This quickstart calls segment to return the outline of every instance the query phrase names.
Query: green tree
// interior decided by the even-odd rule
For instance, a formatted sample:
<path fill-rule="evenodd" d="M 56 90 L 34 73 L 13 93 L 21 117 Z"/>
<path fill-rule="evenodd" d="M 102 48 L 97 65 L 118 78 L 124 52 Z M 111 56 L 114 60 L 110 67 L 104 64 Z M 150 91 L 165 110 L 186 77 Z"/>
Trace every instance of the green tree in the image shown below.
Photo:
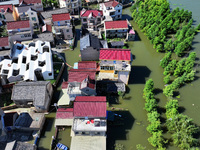
<path fill-rule="evenodd" d="M 172 39 L 170 39 L 165 43 L 164 48 L 164 50 L 167 51 L 171 51 L 173 48 L 173 44 Z"/>
<path fill-rule="evenodd" d="M 166 75 L 168 76 L 165 76 L 163 80 L 165 84 L 168 84 L 170 81 L 170 77 L 171 79 L 170 74 Z"/>
<path fill-rule="evenodd" d="M 148 121 L 152 123 L 153 122 L 157 121 L 159 119 L 160 115 L 157 111 L 153 111 L 147 114 L 148 118 Z"/>
<path fill-rule="evenodd" d="M 162 60 L 160 62 L 160 66 L 163 68 L 165 68 L 168 64 L 171 58 L 172 52 L 167 52 L 169 53 L 166 53 Z"/>
<path fill-rule="evenodd" d="M 153 132 L 152 136 L 149 138 L 148 139 L 149 143 L 154 147 L 162 148 L 163 146 L 166 142 L 163 137 L 162 135 L 162 131 L 157 131 L 159 132 Z"/>

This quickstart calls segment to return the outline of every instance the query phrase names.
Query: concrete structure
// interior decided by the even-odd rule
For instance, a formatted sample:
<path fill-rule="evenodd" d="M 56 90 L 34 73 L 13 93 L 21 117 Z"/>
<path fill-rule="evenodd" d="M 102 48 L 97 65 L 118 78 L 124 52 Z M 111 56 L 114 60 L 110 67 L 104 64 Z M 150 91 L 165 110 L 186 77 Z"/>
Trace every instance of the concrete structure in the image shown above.
<path fill-rule="evenodd" d="M 56 127 L 71 126 L 73 125 L 73 108 L 58 108 L 56 115 L 55 126 Z"/>
<path fill-rule="evenodd" d="M 5 146 L 5 150 L 36 150 L 37 148 L 37 146 L 29 143 L 17 141 L 15 139 L 15 141 L 7 143 L 6 148 Z"/>
<path fill-rule="evenodd" d="M 5 21 L 8 21 L 6 22 L 11 21 L 17 21 L 19 18 L 18 14 L 16 10 L 15 6 L 14 6 L 11 4 L 7 5 L 0 5 L 0 12 L 4 15 L 5 19 Z"/>
<path fill-rule="evenodd" d="M 7 22 L 8 37 L 9 36 L 11 41 L 23 41 L 30 40 L 32 39 L 33 31 L 32 26 L 29 21 L 30 20 L 23 20 L 25 21 L 21 21 Z"/>
<path fill-rule="evenodd" d="M 87 29 L 90 30 L 97 30 L 97 26 L 100 25 L 103 19 L 103 12 L 98 10 L 87 10 L 83 9 L 80 14 L 82 26 Z"/>
<path fill-rule="evenodd" d="M 5 77 L 10 82 L 23 81 L 21 80 L 30 81 L 45 80 L 52 79 L 54 78 L 53 65 L 52 59 L 51 48 L 50 43 L 48 42 L 37 41 L 36 43 L 31 43 L 28 45 L 22 45 L 18 43 L 17 43 L 13 46 L 12 55 L 11 54 L 12 59 L 4 59 L 4 60 L 0 62 L 0 75 Z"/>
<path fill-rule="evenodd" d="M 34 37 L 33 42 L 35 42 L 39 41 L 46 42 L 44 41 L 50 42 L 50 45 L 53 46 L 55 45 L 55 41 L 54 38 L 53 33 L 49 33 L 48 32 L 44 33 L 38 34 Z"/>
<path fill-rule="evenodd" d="M 72 14 L 79 14 L 80 12 L 81 4 L 81 0 L 68 0 L 62 1 L 64 0 L 59 0 L 59 2 L 60 8 L 64 8 L 68 10 L 68 12 L 70 12 Z"/>
<path fill-rule="evenodd" d="M 42 0 L 19 0 L 19 6 L 27 7 L 32 8 L 38 12 L 42 12 L 43 11 L 43 7 Z"/>
<path fill-rule="evenodd" d="M 122 83 L 128 84 L 129 76 L 131 69 L 131 65 L 130 63 L 132 58 L 130 49 L 118 49 L 110 48 L 108 49 L 101 49 L 100 52 L 100 58 L 99 56 L 100 62 L 100 70 L 97 80 L 104 80 L 106 79 L 119 82 L 124 82 Z"/>
<path fill-rule="evenodd" d="M 53 14 L 52 17 L 53 24 L 55 32 L 56 38 L 58 39 L 62 38 L 61 39 L 63 38 L 69 40 L 73 38 L 73 32 L 71 22 L 71 18 L 69 13 L 64 13 L 60 14 Z"/>
<path fill-rule="evenodd" d="M 32 107 L 34 106 L 37 112 L 47 112 L 50 104 L 53 93 L 53 88 L 50 82 L 48 81 L 39 81 L 35 82 L 21 82 L 15 85 L 14 84 L 11 100 L 13 100 L 17 106 L 22 107 Z"/>
<path fill-rule="evenodd" d="M 30 20 L 31 26 L 34 28 L 38 28 L 39 26 L 39 21 L 37 13 L 37 11 L 30 7 L 26 7 L 20 6 L 22 7 L 17 7 L 17 9 L 19 16 L 21 20 Z"/>
<path fill-rule="evenodd" d="M 113 20 L 117 20 L 122 18 L 122 6 L 123 8 L 122 4 L 121 4 L 118 2 L 114 0 L 115 1 L 109 1 L 104 3 L 100 3 L 100 10 L 104 11 L 103 12 L 104 17 L 106 18 L 107 16 L 111 16 Z"/>

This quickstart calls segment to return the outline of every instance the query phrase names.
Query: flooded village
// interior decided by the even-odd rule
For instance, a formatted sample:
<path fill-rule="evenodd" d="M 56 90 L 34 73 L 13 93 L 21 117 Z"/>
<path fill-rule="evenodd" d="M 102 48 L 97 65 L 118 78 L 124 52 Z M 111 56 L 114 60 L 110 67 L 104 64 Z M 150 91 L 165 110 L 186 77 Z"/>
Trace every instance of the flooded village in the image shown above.
<path fill-rule="evenodd" d="M 125 0 L 103 1 L 74 0 L 72 1 L 14 0 L 16 1 L 0 1 L 0 76 L 1 80 L 0 85 L 0 113 L 1 117 L 0 126 L 0 149 L 11 150 L 19 150 L 23 149 L 32 150 L 62 149 L 79 150 L 105 150 L 128 149 L 132 150 L 139 149 L 136 145 L 140 144 L 143 149 L 150 149 L 155 148 L 146 140 L 151 136 L 146 129 L 148 125 L 146 110 L 144 110 L 145 104 L 143 97 L 143 91 L 145 83 L 149 78 L 153 79 L 156 93 L 155 96 L 159 103 L 160 111 L 165 108 L 165 105 L 168 100 L 162 92 L 165 85 L 163 81 L 163 69 L 158 65 L 165 54 L 157 52 L 132 17 L 131 8 L 137 3 Z M 177 97 L 182 113 L 187 115 L 192 118 L 197 126 L 200 126 L 200 121 L 198 117 L 199 109 L 198 93 L 200 81 L 198 80 L 199 74 L 198 59 L 195 67 L 197 79 L 193 81 L 186 86 L 181 87 Z M 194 26 L 196 27 L 200 22 L 197 8 L 193 8 L 193 4 L 189 4 L 185 1 L 176 0 L 169 3 L 172 10 L 178 7 L 186 9 L 193 12 Z M 196 51 L 197 59 L 200 55 L 198 51 L 200 47 L 199 42 L 199 33 L 197 33 L 194 38 L 192 51 Z M 175 150 L 177 147 L 169 143 L 166 149 Z M 164 132 L 164 137 L 170 140 L 170 133 Z M 161 117 L 165 118 L 163 110 Z"/>

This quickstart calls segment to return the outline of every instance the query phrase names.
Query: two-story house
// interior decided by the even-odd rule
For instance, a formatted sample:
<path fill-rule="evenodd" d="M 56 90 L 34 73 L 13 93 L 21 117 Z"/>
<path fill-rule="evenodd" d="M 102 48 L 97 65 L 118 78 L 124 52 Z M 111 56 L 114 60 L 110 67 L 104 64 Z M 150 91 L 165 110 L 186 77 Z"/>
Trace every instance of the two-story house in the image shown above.
<path fill-rule="evenodd" d="M 23 41 L 30 40 L 32 39 L 33 31 L 32 27 L 29 20 L 25 20 L 23 21 L 19 21 L 7 22 L 8 37 L 9 36 L 11 40 L 12 41 Z"/>
<path fill-rule="evenodd" d="M 16 6 L 14 6 L 10 4 L 8 5 L 0 5 L 0 11 L 3 16 L 2 16 L 5 22 L 6 20 L 7 22 L 10 21 L 17 21 L 19 18 L 17 11 L 15 7 Z"/>
<path fill-rule="evenodd" d="M 107 126 L 106 113 L 107 115 L 106 108 L 106 97 L 102 96 L 77 96 L 74 102 L 74 116 L 72 128 L 72 137 L 70 149 L 72 150 L 83 149 L 102 150 L 106 150 L 106 136 Z"/>
<path fill-rule="evenodd" d="M 131 66 L 130 61 L 131 63 L 132 55 L 130 49 L 121 49 L 113 48 L 109 48 L 107 49 L 100 49 L 100 55 L 99 59 L 100 61 L 99 66 L 100 64 L 100 70 L 97 80 L 105 80 L 105 79 L 114 81 L 118 82 L 122 82 L 126 84 L 128 84 L 129 76 L 131 70 Z"/>
<path fill-rule="evenodd" d="M 70 12 L 70 14 L 79 14 L 80 12 L 81 4 L 81 0 L 59 0 L 59 2 L 60 8 L 64 8 Z"/>
<path fill-rule="evenodd" d="M 36 41 L 38 42 L 33 43 L 29 43 L 29 45 L 23 45 L 19 43 L 14 44 L 12 50 L 11 55 L 12 59 L 4 59 L 4 60 L 0 62 L 0 75 L 5 78 L 10 82 L 23 81 L 23 80 L 28 81 L 49 80 L 54 78 L 53 65 L 51 49 L 50 43 L 48 42 Z"/>
<path fill-rule="evenodd" d="M 126 20 L 121 20 L 119 21 L 108 21 L 104 22 L 104 29 L 105 37 L 108 38 L 122 38 L 127 39 L 128 37 L 128 25 Z"/>
<path fill-rule="evenodd" d="M 71 18 L 69 13 L 63 13 L 59 14 L 52 14 L 52 19 L 55 32 L 56 38 L 63 38 L 69 40 L 73 38 L 73 30 L 72 30 L 73 28 L 71 24 Z"/>
<path fill-rule="evenodd" d="M 118 2 L 114 0 L 115 1 L 110 1 L 103 3 L 100 4 L 100 10 L 104 11 L 103 12 L 104 17 L 107 18 L 107 16 L 113 17 L 112 18 L 113 20 L 117 20 L 122 18 L 122 6 L 123 8 L 122 4 L 121 4 Z"/>
<path fill-rule="evenodd" d="M 29 7 L 27 8 L 31 7 L 32 8 L 38 12 L 42 12 L 43 11 L 43 7 L 42 0 L 19 0 L 19 6 L 24 7 Z"/>
<path fill-rule="evenodd" d="M 89 30 L 97 30 L 97 25 L 100 25 L 102 21 L 103 17 L 103 15 L 102 11 L 96 10 L 87 10 L 83 9 L 80 14 L 81 18 L 82 25 L 83 27 L 88 29 Z"/>
<path fill-rule="evenodd" d="M 34 28 L 38 28 L 39 26 L 39 21 L 37 11 L 36 12 L 33 8 L 29 7 L 24 7 L 26 8 L 22 7 L 17 7 L 18 15 L 19 13 L 20 20 L 30 20 L 31 26 Z"/>
<path fill-rule="evenodd" d="M 70 101 L 74 101 L 74 100 L 76 96 L 80 96 L 85 95 L 85 96 L 92 95 L 96 95 L 96 84 L 95 80 L 96 76 L 96 69 L 70 69 L 68 72 L 68 79 L 67 84 L 64 82 L 62 83 L 68 86 L 64 86 L 67 88 L 67 93 L 69 97 Z"/>

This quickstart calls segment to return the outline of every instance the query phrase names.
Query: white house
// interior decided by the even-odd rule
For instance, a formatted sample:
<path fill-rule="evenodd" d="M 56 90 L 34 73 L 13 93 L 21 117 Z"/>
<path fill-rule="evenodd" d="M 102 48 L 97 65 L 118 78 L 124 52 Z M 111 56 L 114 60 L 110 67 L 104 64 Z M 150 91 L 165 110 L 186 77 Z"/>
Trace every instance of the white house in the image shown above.
<path fill-rule="evenodd" d="M 108 18 L 108 16 L 112 17 L 113 20 L 117 20 L 122 18 L 122 6 L 123 8 L 122 4 L 121 4 L 118 2 L 114 0 L 115 1 L 110 1 L 103 3 L 100 4 L 100 10 L 104 11 L 103 12 L 104 17 L 107 18 Z"/>
<path fill-rule="evenodd" d="M 59 0 L 60 9 L 61 8 L 66 8 L 68 11 L 69 12 L 73 14 L 79 14 L 81 5 L 81 0 Z"/>
<path fill-rule="evenodd" d="M 23 41 L 30 40 L 32 39 L 33 31 L 32 26 L 29 21 L 30 20 L 26 20 L 22 21 L 19 21 L 7 22 L 7 26 L 8 36 L 10 37 L 11 41 Z"/>
<path fill-rule="evenodd" d="M 0 62 L 0 75 L 5 77 L 7 78 L 9 82 L 13 82 L 25 80 L 28 81 L 46 80 L 53 79 L 54 77 L 53 66 L 51 48 L 50 44 L 51 43 L 47 42 L 38 41 L 34 43 L 29 43 L 29 45 L 23 45 L 19 43 L 14 44 L 13 48 L 12 55 L 11 54 L 12 59 L 4 59 L 4 60 Z"/>

